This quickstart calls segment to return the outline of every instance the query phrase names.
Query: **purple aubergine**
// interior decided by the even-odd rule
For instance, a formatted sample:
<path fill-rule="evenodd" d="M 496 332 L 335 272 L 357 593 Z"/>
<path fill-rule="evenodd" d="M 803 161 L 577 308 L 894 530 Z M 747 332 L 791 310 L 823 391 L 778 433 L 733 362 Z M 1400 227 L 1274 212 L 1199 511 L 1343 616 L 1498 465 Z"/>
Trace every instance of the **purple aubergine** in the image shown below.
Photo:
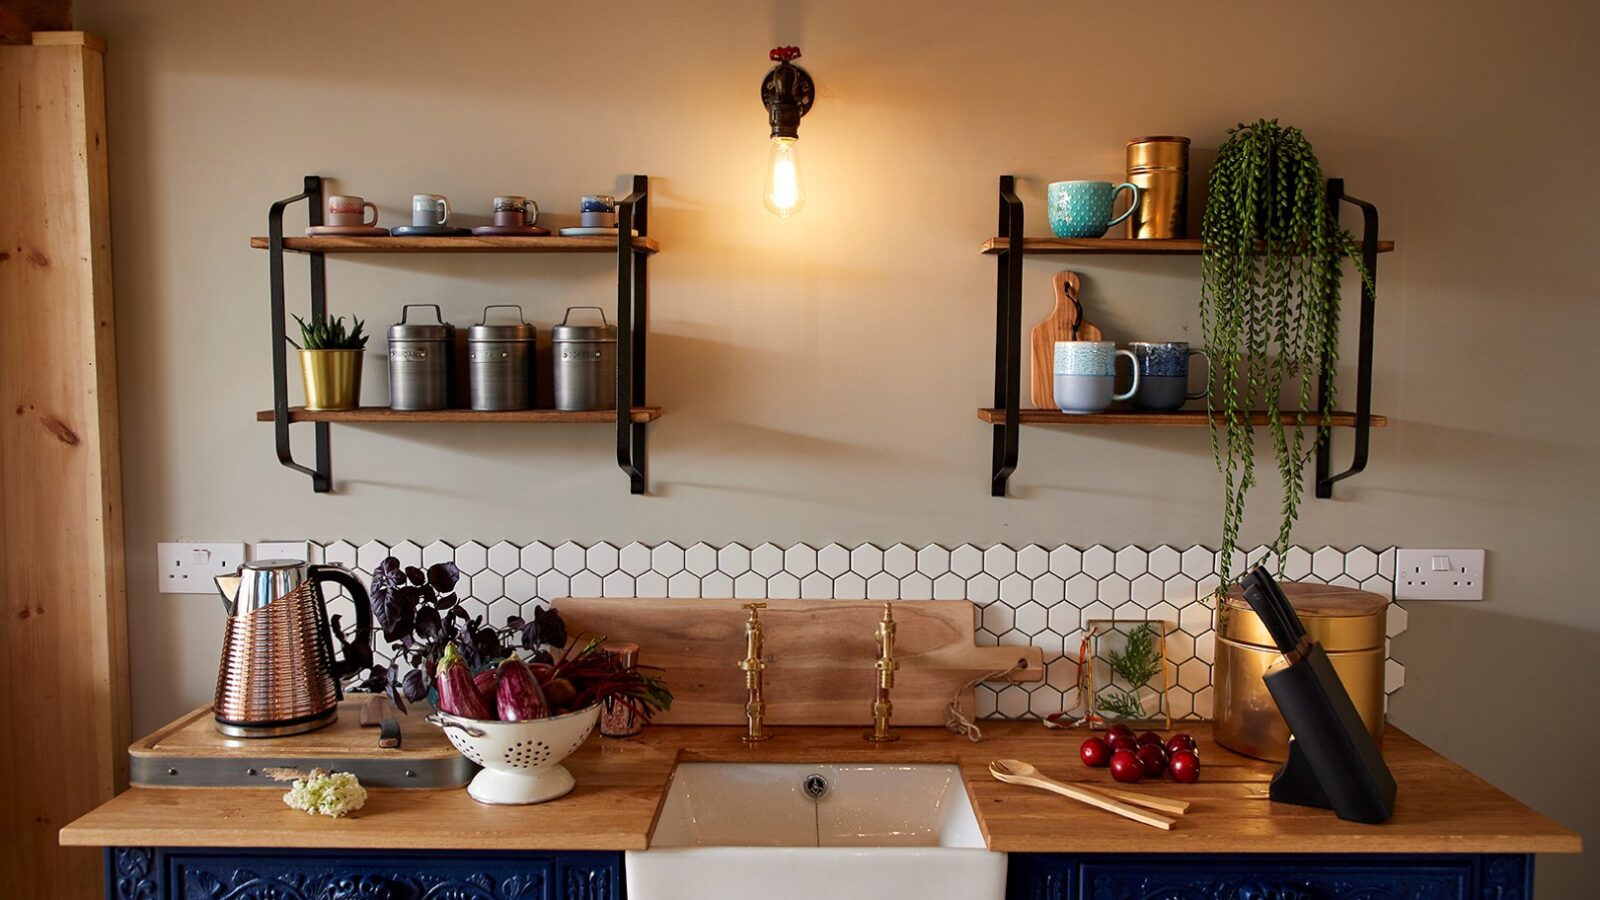
<path fill-rule="evenodd" d="M 487 707 L 493 712 L 497 707 L 496 695 L 497 685 L 497 675 L 496 670 L 491 668 L 478 673 L 473 678 L 474 686 Z"/>
<path fill-rule="evenodd" d="M 549 718 L 550 708 L 543 691 L 527 664 L 513 655 L 503 662 L 498 669 L 497 704 L 502 721 L 514 722 Z"/>
<path fill-rule="evenodd" d="M 446 713 L 476 720 L 492 720 L 496 717 L 479 693 L 464 659 L 460 655 L 453 643 L 448 643 L 435 672 L 439 699 L 439 708 Z"/>

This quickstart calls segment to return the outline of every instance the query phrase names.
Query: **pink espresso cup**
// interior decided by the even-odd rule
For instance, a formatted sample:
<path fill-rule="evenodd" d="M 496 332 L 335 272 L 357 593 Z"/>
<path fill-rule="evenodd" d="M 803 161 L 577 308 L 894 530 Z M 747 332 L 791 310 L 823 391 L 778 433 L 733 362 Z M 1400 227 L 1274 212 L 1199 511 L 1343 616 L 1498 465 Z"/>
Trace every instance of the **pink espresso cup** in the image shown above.
<path fill-rule="evenodd" d="M 327 225 L 342 227 L 374 227 L 378 220 L 378 213 L 375 205 L 358 196 L 334 195 L 328 199 Z M 370 220 L 366 217 L 369 210 L 371 214 Z"/>

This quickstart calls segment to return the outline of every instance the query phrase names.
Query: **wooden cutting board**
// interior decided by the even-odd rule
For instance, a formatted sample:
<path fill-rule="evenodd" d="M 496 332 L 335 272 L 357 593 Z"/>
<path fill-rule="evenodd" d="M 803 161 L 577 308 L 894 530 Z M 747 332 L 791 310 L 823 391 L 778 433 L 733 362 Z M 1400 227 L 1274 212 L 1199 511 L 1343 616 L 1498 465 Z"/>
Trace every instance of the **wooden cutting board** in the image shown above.
<path fill-rule="evenodd" d="M 1058 408 L 1053 396 L 1054 344 L 1058 341 L 1074 340 L 1099 341 L 1103 339 L 1100 329 L 1082 318 L 1081 301 L 1076 302 L 1081 286 L 1079 275 L 1069 270 L 1063 270 L 1054 277 L 1055 304 L 1050 314 L 1032 328 L 1031 335 L 1031 397 L 1034 408 L 1054 410 Z M 1078 333 L 1076 339 L 1072 337 L 1073 322 L 1078 320 Z"/>
<path fill-rule="evenodd" d="M 395 715 L 403 736 L 400 749 L 378 748 L 379 728 L 359 725 L 361 705 L 372 695 L 347 693 L 334 723 L 316 731 L 287 737 L 244 739 L 225 737 L 214 728 L 210 705 L 201 707 L 129 746 L 130 780 L 135 786 L 276 787 L 286 791 L 290 785 L 269 779 L 264 770 L 273 767 L 307 770 L 320 767 L 355 773 L 365 786 L 430 789 L 457 787 L 466 783 L 477 769 L 451 745 L 442 730 L 422 721 L 432 708 L 426 703 L 408 704 L 409 714 Z"/>
<path fill-rule="evenodd" d="M 746 696 L 744 676 L 736 664 L 745 657 L 744 623 L 748 614 L 737 599 L 555 599 L 572 636 L 583 633 L 639 643 L 641 664 L 663 668 L 661 674 L 676 697 L 671 710 L 657 716 L 656 721 L 684 725 L 743 725 Z M 764 686 L 768 724 L 820 725 L 869 724 L 877 654 L 875 630 L 883 611 L 882 601 L 768 600 L 762 615 L 767 665 Z M 974 646 L 974 605 L 961 601 L 895 601 L 896 657 L 901 663 L 892 697 L 896 725 L 944 725 L 944 706 L 961 690 L 964 710 L 972 712 L 973 689 L 963 687 L 968 681 L 1025 662 L 1026 668 L 1009 677 L 1014 681 L 1038 681 L 1043 679 L 1042 648 L 1027 646 Z"/>

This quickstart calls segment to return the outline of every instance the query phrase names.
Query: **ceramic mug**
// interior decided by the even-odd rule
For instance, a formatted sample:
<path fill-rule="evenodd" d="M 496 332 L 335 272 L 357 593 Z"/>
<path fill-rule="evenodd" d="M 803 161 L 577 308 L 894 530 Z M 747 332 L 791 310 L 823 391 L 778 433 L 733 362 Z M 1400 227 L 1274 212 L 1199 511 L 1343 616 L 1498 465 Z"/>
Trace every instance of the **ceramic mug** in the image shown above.
<path fill-rule="evenodd" d="M 417 227 L 445 226 L 450 213 L 449 201 L 444 195 L 421 193 L 412 196 L 412 226 Z"/>
<path fill-rule="evenodd" d="M 600 195 L 584 195 L 580 201 L 580 224 L 584 227 L 616 227 L 616 199 L 611 195 L 602 194 Z"/>
<path fill-rule="evenodd" d="M 1047 208 L 1051 229 L 1057 238 L 1093 238 L 1103 236 L 1110 227 L 1127 219 L 1138 206 L 1141 193 L 1139 187 L 1129 182 L 1117 185 L 1103 181 L 1063 181 L 1049 184 L 1047 190 Z M 1123 213 L 1113 218 L 1111 214 L 1117 193 L 1125 188 L 1131 192 L 1131 202 Z"/>
<path fill-rule="evenodd" d="M 347 195 L 333 195 L 328 198 L 326 222 L 329 226 L 350 227 L 358 226 L 367 227 L 375 227 L 378 220 L 378 212 L 376 206 L 359 196 Z M 371 210 L 371 220 L 367 220 L 366 213 Z"/>
<path fill-rule="evenodd" d="M 1188 342 L 1132 342 L 1128 345 L 1136 361 L 1141 381 L 1133 400 L 1135 408 L 1157 411 L 1169 411 L 1181 409 L 1187 400 L 1201 399 L 1207 395 L 1208 390 L 1204 382 L 1199 390 L 1191 392 L 1189 388 L 1189 360 L 1196 355 L 1205 361 L 1208 382 L 1211 367 L 1209 357 L 1203 350 L 1190 348 Z"/>
<path fill-rule="evenodd" d="M 495 196 L 493 203 L 493 225 L 501 227 L 530 227 L 536 224 L 539 214 L 539 208 L 536 202 L 518 195 Z"/>
<path fill-rule="evenodd" d="M 1054 344 L 1054 394 L 1057 407 L 1064 413 L 1083 414 L 1103 412 L 1115 401 L 1128 399 L 1137 393 L 1140 383 L 1139 367 L 1134 354 L 1127 350 L 1118 350 L 1111 341 L 1059 341 Z M 1127 391 L 1120 393 L 1115 392 L 1115 364 L 1119 356 L 1126 356 L 1131 363 L 1132 381 Z"/>

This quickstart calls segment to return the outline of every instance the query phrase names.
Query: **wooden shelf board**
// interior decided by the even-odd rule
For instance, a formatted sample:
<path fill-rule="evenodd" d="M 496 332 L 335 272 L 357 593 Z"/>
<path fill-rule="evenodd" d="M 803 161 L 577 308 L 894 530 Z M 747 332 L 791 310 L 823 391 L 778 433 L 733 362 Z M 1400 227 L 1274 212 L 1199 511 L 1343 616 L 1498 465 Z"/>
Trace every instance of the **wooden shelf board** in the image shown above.
<path fill-rule="evenodd" d="M 389 236 L 364 237 L 325 236 L 321 237 L 285 237 L 284 248 L 291 251 L 335 253 L 484 252 L 534 253 L 616 253 L 618 239 L 606 237 L 514 236 L 398 237 Z M 647 253 L 656 253 L 660 245 L 652 237 L 638 237 L 633 239 L 635 247 Z M 250 247 L 267 250 L 270 240 L 262 235 L 250 238 Z"/>
<path fill-rule="evenodd" d="M 1182 410 L 1170 412 L 1153 412 L 1126 410 L 1115 410 L 1092 414 L 1071 414 L 1045 409 L 1020 409 L 1018 423 L 1032 425 L 1136 425 L 1178 427 L 1205 427 L 1208 423 L 1206 410 Z M 1295 410 L 1285 410 L 1275 414 L 1262 410 L 1249 413 L 1251 424 L 1268 425 L 1276 418 L 1292 424 L 1298 415 Z M 996 408 L 979 408 L 976 413 L 979 419 L 988 424 L 1004 424 L 1006 416 L 1004 410 Z M 1354 427 L 1356 420 L 1355 412 L 1335 411 L 1330 424 L 1335 427 Z M 1369 420 L 1372 428 L 1382 428 L 1388 425 L 1386 416 L 1372 415 Z M 1319 416 L 1308 416 L 1308 425 L 1322 424 Z"/>
<path fill-rule="evenodd" d="M 1202 242 L 1199 238 L 1170 239 L 1089 238 L 1085 239 L 1038 238 L 1023 238 L 1023 254 L 1152 254 L 1199 255 L 1203 250 Z M 1009 240 L 1003 237 L 993 237 L 982 243 L 982 253 L 995 254 L 1008 248 Z M 1378 252 L 1383 253 L 1394 251 L 1393 241 L 1378 241 Z"/>
<path fill-rule="evenodd" d="M 374 423 L 552 423 L 558 424 L 616 423 L 615 410 L 569 411 L 539 409 L 508 411 L 480 411 L 468 409 L 451 409 L 418 411 L 396 410 L 385 407 L 363 407 L 353 410 L 333 410 L 313 411 L 298 406 L 289 408 L 289 422 Z M 652 422 L 661 416 L 661 408 L 652 406 L 632 408 L 631 420 L 636 423 Z M 273 409 L 256 412 L 256 421 L 273 422 Z"/>

